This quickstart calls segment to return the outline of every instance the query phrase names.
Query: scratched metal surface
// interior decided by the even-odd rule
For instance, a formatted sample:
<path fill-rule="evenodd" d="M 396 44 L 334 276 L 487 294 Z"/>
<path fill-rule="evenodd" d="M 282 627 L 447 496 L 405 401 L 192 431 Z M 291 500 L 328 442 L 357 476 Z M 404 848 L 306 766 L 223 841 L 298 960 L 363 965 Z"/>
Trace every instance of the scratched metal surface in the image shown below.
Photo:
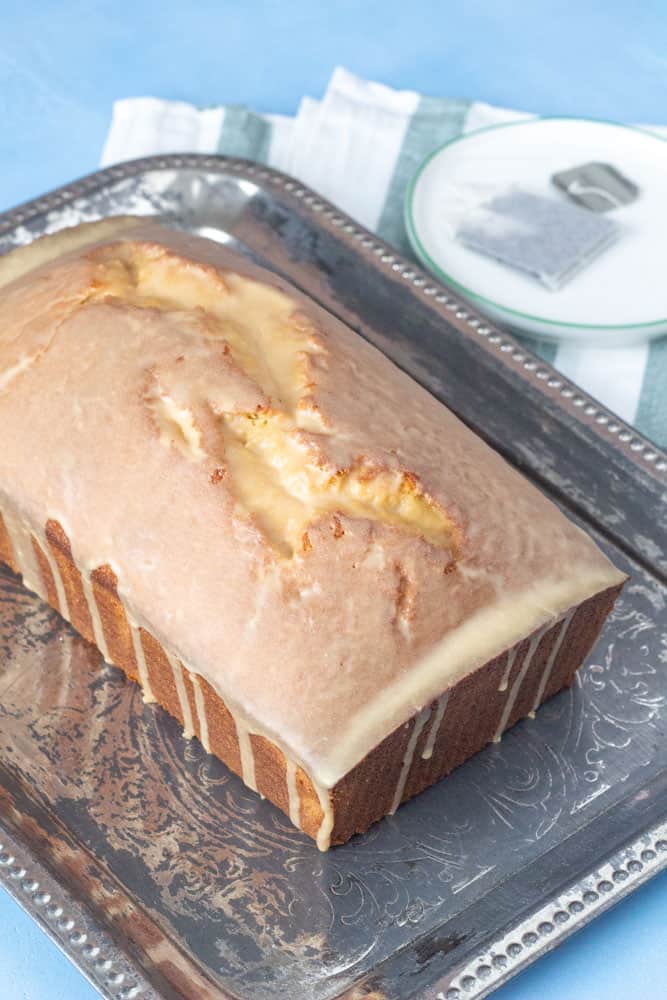
<path fill-rule="evenodd" d="M 106 996 L 283 998 L 315 1000 L 376 990 L 388 997 L 481 996 L 667 862 L 667 635 L 665 457 L 503 335 L 483 325 L 468 307 L 313 195 L 282 176 L 221 157 L 166 157 L 113 168 L 0 217 L 0 251 L 74 222 L 131 211 L 224 240 L 286 275 L 384 350 L 522 468 L 584 526 L 632 577 L 578 683 L 440 783 L 354 841 L 323 856 L 276 809 L 253 794 L 195 742 L 184 742 L 175 723 L 157 707 L 144 705 L 137 690 L 8 572 L 0 572 L 0 814 L 8 843 L 50 873 L 51 921 L 36 888 L 20 897 Z M 15 856 L 4 850 L 0 828 L 0 880 L 20 896 Z M 83 903 L 88 933 L 65 927 L 62 910 Z"/>

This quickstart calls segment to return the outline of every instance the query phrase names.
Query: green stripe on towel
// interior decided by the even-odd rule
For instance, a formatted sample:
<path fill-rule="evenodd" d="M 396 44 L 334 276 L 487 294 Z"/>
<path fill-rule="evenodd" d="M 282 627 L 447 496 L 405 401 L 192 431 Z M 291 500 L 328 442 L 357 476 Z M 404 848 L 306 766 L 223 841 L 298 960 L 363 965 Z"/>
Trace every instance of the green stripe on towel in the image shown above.
<path fill-rule="evenodd" d="M 242 107 L 226 107 L 218 142 L 218 153 L 250 159 L 265 163 L 268 161 L 271 139 L 272 124 L 261 116 Z"/>
<path fill-rule="evenodd" d="M 402 145 L 393 173 L 378 226 L 378 235 L 404 254 L 413 257 L 405 230 L 403 218 L 405 191 L 412 177 L 423 160 L 435 149 L 450 139 L 462 133 L 470 102 L 422 97 L 407 126 Z"/>
<path fill-rule="evenodd" d="M 652 342 L 650 346 L 635 423 L 638 430 L 662 448 L 667 447 L 667 338 L 663 337 Z"/>

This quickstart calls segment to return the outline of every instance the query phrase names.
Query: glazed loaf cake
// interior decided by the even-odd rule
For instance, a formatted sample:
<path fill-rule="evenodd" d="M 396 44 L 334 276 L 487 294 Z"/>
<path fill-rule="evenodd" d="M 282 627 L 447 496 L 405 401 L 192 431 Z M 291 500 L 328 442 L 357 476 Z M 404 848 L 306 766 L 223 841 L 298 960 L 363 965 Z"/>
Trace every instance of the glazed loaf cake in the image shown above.
<path fill-rule="evenodd" d="M 141 687 L 146 701 L 157 701 L 248 784 L 284 810 L 322 849 L 351 837 L 441 777 L 574 679 L 625 579 L 583 532 L 443 406 L 365 341 L 298 291 L 213 242 L 136 219 L 115 219 L 49 236 L 0 260 L 0 558 Z"/>

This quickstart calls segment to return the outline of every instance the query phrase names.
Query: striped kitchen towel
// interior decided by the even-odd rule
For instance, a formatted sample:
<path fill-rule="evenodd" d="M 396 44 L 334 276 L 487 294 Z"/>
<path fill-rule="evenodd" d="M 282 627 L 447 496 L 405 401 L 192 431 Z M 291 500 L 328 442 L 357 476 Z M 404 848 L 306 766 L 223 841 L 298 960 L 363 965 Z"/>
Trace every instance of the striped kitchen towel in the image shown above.
<path fill-rule="evenodd" d="M 186 103 L 144 98 L 123 99 L 114 104 L 112 121 L 102 157 L 102 165 L 151 154 L 173 152 L 218 152 L 268 163 L 299 178 L 408 256 L 412 256 L 403 225 L 403 199 L 407 184 L 424 157 L 448 139 L 483 126 L 531 117 L 524 113 L 462 100 L 426 97 L 361 79 L 340 68 L 335 71 L 322 101 L 304 97 L 295 117 L 259 114 L 243 107 L 221 106 L 200 109 Z M 613 349 L 531 341 L 532 349 L 641 432 L 663 446 L 667 445 L 667 337 L 644 344 Z M 654 130 L 667 138 L 667 127 Z"/>

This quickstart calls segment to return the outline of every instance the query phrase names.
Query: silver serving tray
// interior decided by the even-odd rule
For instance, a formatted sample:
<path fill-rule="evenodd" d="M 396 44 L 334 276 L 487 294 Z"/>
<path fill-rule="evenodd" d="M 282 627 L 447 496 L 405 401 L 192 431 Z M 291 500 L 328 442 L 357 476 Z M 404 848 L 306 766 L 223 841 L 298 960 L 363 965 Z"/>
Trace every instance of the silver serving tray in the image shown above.
<path fill-rule="evenodd" d="M 349 844 L 323 855 L 274 808 L 250 792 L 196 742 L 185 743 L 175 722 L 155 706 L 144 706 L 138 691 L 6 570 L 0 577 L 0 881 L 47 931 L 105 997 L 323 1000 L 331 997 L 444 998 L 482 997 L 667 864 L 667 702 L 666 509 L 667 457 L 513 340 L 482 321 L 468 305 L 299 183 L 273 171 L 226 157 L 166 156 L 115 166 L 0 216 L 0 251 L 79 221 L 128 212 L 162 217 L 167 223 L 222 240 L 290 279 L 375 344 L 457 413 L 589 530 L 631 579 L 578 683 L 437 785 Z"/>

